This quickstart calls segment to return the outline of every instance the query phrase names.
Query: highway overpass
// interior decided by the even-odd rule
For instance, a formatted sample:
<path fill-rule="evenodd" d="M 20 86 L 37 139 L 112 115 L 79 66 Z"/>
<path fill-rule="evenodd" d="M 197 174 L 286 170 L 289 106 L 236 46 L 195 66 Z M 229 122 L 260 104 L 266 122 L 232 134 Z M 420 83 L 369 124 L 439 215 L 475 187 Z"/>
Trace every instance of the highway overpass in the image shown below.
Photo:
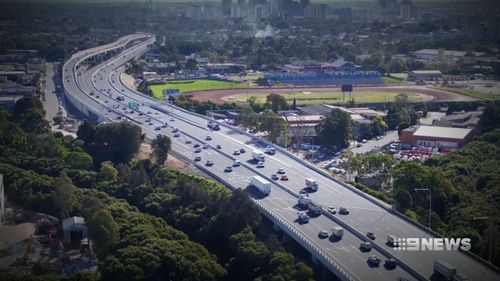
<path fill-rule="evenodd" d="M 341 280 L 429 280 L 433 274 L 433 263 L 436 259 L 445 261 L 471 280 L 500 280 L 498 271 L 481 260 L 457 251 L 397 251 L 386 243 L 388 234 L 398 237 L 432 237 L 436 235 L 391 209 L 389 205 L 329 176 L 317 168 L 278 147 L 276 155 L 266 156 L 265 166 L 259 169 L 251 158 L 251 150 L 260 149 L 271 144 L 236 128 L 222 124 L 220 131 L 211 131 L 207 126 L 207 118 L 141 94 L 124 86 L 120 78 L 129 61 L 144 54 L 155 40 L 154 36 L 146 34 L 134 34 L 122 38 L 113 43 L 76 53 L 63 66 L 63 81 L 66 97 L 74 106 L 89 118 L 98 122 L 118 122 L 127 120 L 140 126 L 150 141 L 158 134 L 168 135 L 172 140 L 172 150 L 176 155 L 194 163 L 202 170 L 231 188 L 246 189 L 252 176 L 259 175 L 273 183 L 270 196 L 263 197 L 254 192 L 248 192 L 264 215 L 272 220 L 276 226 L 311 252 L 312 260 L 321 263 Z M 296 206 L 298 196 L 305 185 L 305 178 L 315 178 L 319 185 L 319 190 L 310 194 L 314 201 L 324 206 L 347 207 L 350 211 L 349 215 L 331 214 L 325 211 L 305 224 L 298 223 Z M 343 226 L 346 234 L 340 239 L 321 239 L 318 235 L 321 230 L 330 231 L 333 226 Z M 274 181 L 269 177 L 281 168 L 285 169 L 289 181 Z M 383 259 L 379 267 L 373 267 L 368 261 L 369 255 L 375 255 Z M 360 251 L 360 243 L 370 240 L 375 248 L 368 252 Z M 398 266 L 393 269 L 384 267 L 384 261 L 389 258 L 397 259 Z M 233 164 L 236 159 L 241 161 L 242 165 L 231 172 L 225 172 L 224 168 Z M 196 153 L 192 146 L 196 144 L 208 144 L 209 148 Z M 368 231 L 376 235 L 374 242 L 365 236 Z M 233 156 L 234 151 L 244 148 L 247 152 Z M 216 163 L 212 166 L 205 166 L 207 159 Z M 134 109 L 128 107 L 129 102 L 139 106 Z M 179 137 L 174 136 L 173 129 L 179 129 Z M 200 156 L 202 161 L 194 161 L 195 156 Z"/>

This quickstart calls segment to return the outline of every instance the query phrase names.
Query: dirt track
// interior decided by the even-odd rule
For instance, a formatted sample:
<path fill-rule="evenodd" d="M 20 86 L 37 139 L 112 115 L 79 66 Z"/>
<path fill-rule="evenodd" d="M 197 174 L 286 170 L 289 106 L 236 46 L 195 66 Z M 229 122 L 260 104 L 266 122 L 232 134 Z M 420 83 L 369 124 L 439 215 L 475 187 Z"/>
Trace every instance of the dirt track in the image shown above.
<path fill-rule="evenodd" d="M 308 92 L 327 92 L 340 91 L 340 87 L 302 87 L 274 88 L 261 87 L 259 88 L 235 89 L 202 91 L 194 92 L 185 95 L 190 99 L 197 101 L 211 101 L 219 104 L 231 102 L 231 97 L 238 94 L 259 95 L 263 95 L 273 93 L 285 93 Z M 421 96 L 424 101 L 432 101 L 436 102 L 447 101 L 473 101 L 478 99 L 471 97 L 424 86 L 374 86 L 372 87 L 354 87 L 354 92 L 371 92 L 375 91 L 379 92 L 402 93 L 409 93 Z"/>

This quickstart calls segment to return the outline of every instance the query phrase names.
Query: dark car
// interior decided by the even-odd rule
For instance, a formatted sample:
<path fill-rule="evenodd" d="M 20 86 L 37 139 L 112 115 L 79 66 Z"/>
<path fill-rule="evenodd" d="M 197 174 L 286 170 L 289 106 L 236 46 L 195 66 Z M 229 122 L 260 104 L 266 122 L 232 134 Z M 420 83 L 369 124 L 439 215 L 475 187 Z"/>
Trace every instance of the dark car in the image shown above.
<path fill-rule="evenodd" d="M 288 177 L 286 175 L 282 175 L 281 178 L 282 181 L 288 181 Z"/>
<path fill-rule="evenodd" d="M 392 258 L 389 258 L 385 260 L 385 267 L 389 269 L 393 269 L 397 266 L 397 262 L 396 260 Z"/>
<path fill-rule="evenodd" d="M 375 234 L 371 232 L 367 232 L 366 235 L 369 239 L 374 240 L 376 239 L 376 235 Z"/>
<path fill-rule="evenodd" d="M 381 261 L 381 260 L 378 256 L 374 255 L 372 255 L 368 257 L 368 261 L 371 265 L 375 266 L 379 266 L 379 265 Z"/>
<path fill-rule="evenodd" d="M 273 180 L 278 180 L 279 178 L 276 174 L 272 174 L 271 177 Z"/>
<path fill-rule="evenodd" d="M 240 151 L 240 153 L 245 153 L 246 152 L 245 149 L 241 148 Z"/>

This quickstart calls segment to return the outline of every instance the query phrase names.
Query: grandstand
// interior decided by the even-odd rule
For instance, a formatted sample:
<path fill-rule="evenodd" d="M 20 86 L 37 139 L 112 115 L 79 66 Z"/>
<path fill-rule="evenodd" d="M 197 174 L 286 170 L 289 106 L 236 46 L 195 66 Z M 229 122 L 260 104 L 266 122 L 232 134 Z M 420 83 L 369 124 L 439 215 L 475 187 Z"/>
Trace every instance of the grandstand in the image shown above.
<path fill-rule="evenodd" d="M 378 71 L 360 71 L 350 72 L 336 71 L 334 72 L 308 73 L 302 72 L 278 72 L 270 73 L 264 77 L 271 81 L 277 81 L 285 84 L 300 85 L 340 85 L 344 84 L 361 85 L 374 85 L 383 84 L 383 82 Z"/>

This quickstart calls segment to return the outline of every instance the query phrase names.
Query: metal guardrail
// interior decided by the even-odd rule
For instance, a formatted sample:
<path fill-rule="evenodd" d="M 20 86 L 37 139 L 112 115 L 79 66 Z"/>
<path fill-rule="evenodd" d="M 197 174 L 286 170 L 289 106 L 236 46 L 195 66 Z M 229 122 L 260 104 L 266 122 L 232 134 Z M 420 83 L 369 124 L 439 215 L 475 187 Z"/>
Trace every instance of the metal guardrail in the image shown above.
<path fill-rule="evenodd" d="M 336 262 L 330 258 L 307 238 L 301 234 L 283 219 L 275 214 L 267 207 L 259 201 L 251 198 L 254 203 L 258 206 L 262 214 L 269 218 L 274 222 L 280 225 L 282 230 L 286 231 L 288 235 L 300 244 L 312 254 L 314 254 L 321 262 L 324 265 L 334 273 L 339 273 L 335 275 L 345 281 L 355 281 L 360 279 L 354 277 L 340 266 Z M 194 162 L 183 154 L 171 151 L 173 155 L 190 163 L 192 163 L 198 168 L 212 177 L 230 189 L 235 190 L 238 188 L 215 173 L 201 165 Z"/>
<path fill-rule="evenodd" d="M 308 162 L 297 157 L 289 151 L 278 146 L 262 138 L 258 138 L 251 134 L 236 127 L 230 126 L 224 123 L 211 119 L 206 116 L 169 104 L 161 104 L 162 106 L 168 106 L 175 109 L 189 114 L 194 115 L 207 121 L 218 123 L 219 125 L 238 132 L 275 148 L 280 152 L 290 157 L 301 164 L 311 169 L 325 177 L 350 190 L 389 212 L 393 214 L 414 226 L 427 233 L 428 233 L 434 237 L 442 237 L 442 236 L 419 223 L 414 221 L 397 211 L 392 209 L 392 207 L 384 203 L 378 199 L 340 180 L 333 177 L 329 174 Z M 500 269 L 476 255 L 470 252 L 460 251 L 463 253 L 500 274 Z M 131 91 L 152 101 L 156 104 L 160 104 L 156 99 L 146 95 L 133 89 L 128 88 L 122 80 L 121 75 L 119 79 L 122 85 Z M 389 253 L 386 250 L 381 248 L 385 253 Z M 288 193 L 292 192 L 285 188 L 284 188 Z M 415 274 L 422 277 L 419 273 Z M 411 267 L 409 271 L 413 271 Z M 343 222 L 343 224 L 348 225 Z M 394 255 L 388 254 L 390 256 Z"/>
<path fill-rule="evenodd" d="M 264 139 L 255 137 L 255 136 L 244 131 L 236 127 L 230 126 L 224 123 L 211 119 L 206 116 L 169 104 L 168 106 L 175 108 L 175 109 L 186 113 L 195 115 L 208 121 L 214 122 L 220 125 L 248 136 L 253 139 L 256 139 L 265 144 L 276 148 L 276 150 L 281 152 L 286 155 L 293 158 L 296 161 L 322 175 L 327 178 L 332 180 L 344 187 L 345 187 L 366 199 L 414 226 L 434 237 L 442 237 L 441 235 L 429 229 L 425 226 L 409 218 L 403 214 L 397 211 L 392 209 L 392 207 L 382 203 L 380 200 L 367 194 L 356 188 L 333 177 L 314 165 L 297 157 L 288 151 Z M 481 257 L 469 251 L 464 251 L 460 250 L 460 252 L 473 259 L 492 270 L 500 274 L 500 268 L 499 268 L 485 260 Z"/>

